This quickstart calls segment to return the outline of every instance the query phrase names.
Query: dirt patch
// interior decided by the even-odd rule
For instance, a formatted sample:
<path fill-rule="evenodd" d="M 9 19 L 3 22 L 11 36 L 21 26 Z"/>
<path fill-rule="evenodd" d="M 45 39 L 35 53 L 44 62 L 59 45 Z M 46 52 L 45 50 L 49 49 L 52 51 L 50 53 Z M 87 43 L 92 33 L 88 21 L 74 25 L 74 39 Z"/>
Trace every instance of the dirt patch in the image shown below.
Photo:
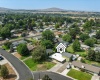
<path fill-rule="evenodd" d="M 13 55 L 19 59 L 21 58 L 21 55 L 17 53 L 16 53 Z"/>
<path fill-rule="evenodd" d="M 7 66 L 8 70 L 9 70 L 9 74 L 6 79 L 4 79 L 1 77 L 0 76 L 0 80 L 15 80 L 17 77 L 16 73 L 14 71 L 11 66 L 10 66 L 8 63 L 4 65 Z"/>
<path fill-rule="evenodd" d="M 46 70 L 46 66 L 43 64 L 39 64 L 38 63 L 37 68 L 39 71 L 42 70 Z"/>

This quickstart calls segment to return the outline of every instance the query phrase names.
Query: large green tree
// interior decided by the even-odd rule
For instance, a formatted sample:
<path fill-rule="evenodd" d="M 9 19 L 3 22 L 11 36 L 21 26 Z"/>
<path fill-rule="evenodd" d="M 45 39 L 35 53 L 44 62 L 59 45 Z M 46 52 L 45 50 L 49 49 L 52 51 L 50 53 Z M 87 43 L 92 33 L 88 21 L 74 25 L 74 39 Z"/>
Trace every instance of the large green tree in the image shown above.
<path fill-rule="evenodd" d="M 87 55 L 87 59 L 93 61 L 95 60 L 95 52 L 93 50 L 89 50 Z"/>
<path fill-rule="evenodd" d="M 5 27 L 1 28 L 0 33 L 0 34 L 3 39 L 11 37 L 11 33 L 9 29 L 10 28 Z"/>
<path fill-rule="evenodd" d="M 91 47 L 93 47 L 95 42 L 94 43 L 94 39 L 90 38 L 85 40 L 85 44 Z"/>
<path fill-rule="evenodd" d="M 40 44 L 48 49 L 54 48 L 53 47 L 53 43 L 49 40 L 43 40 L 40 42 L 42 43 Z"/>
<path fill-rule="evenodd" d="M 46 54 L 46 50 L 45 47 L 39 45 L 39 46 L 36 47 L 32 54 L 32 59 L 37 62 L 45 60 L 47 56 Z"/>
<path fill-rule="evenodd" d="M 43 39 L 46 40 L 51 40 L 49 41 L 53 42 L 54 38 L 55 37 L 53 32 L 49 30 L 47 30 L 43 32 L 42 35 Z"/>
<path fill-rule="evenodd" d="M 89 38 L 89 35 L 87 34 L 81 34 L 80 37 L 81 40 L 84 41 Z"/>
<path fill-rule="evenodd" d="M 18 53 L 22 55 L 23 56 L 25 56 L 29 54 L 29 51 L 26 44 L 19 44 L 17 48 Z"/>
<path fill-rule="evenodd" d="M 74 51 L 79 51 L 80 49 L 80 44 L 79 40 L 76 39 L 73 43 L 72 47 Z"/>
<path fill-rule="evenodd" d="M 68 34 L 67 34 L 62 37 L 64 41 L 66 41 L 70 43 L 72 42 L 72 37 Z"/>

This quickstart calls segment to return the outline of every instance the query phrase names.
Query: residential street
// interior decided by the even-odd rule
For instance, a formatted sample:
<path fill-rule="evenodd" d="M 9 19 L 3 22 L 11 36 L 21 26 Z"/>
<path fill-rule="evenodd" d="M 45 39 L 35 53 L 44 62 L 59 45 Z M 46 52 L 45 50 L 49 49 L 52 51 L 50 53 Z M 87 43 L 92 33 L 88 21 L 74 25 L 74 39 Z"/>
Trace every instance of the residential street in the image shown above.
<path fill-rule="evenodd" d="M 14 40 L 9 40 L 9 42 L 14 42 L 18 41 L 29 38 L 34 37 L 35 38 L 41 36 L 41 32 L 40 34 L 32 36 L 28 36 L 24 37 Z M 0 44 L 0 46 L 4 44 L 5 42 L 6 41 L 1 41 Z"/>
<path fill-rule="evenodd" d="M 25 64 L 21 62 L 21 61 L 11 54 L 1 49 L 0 50 L 0 54 L 4 56 L 13 66 L 15 68 L 19 75 L 19 80 L 30 80 L 28 79 L 33 78 L 31 71 L 24 65 Z"/>
<path fill-rule="evenodd" d="M 49 76 L 52 80 L 73 80 L 69 78 L 64 76 L 57 73 L 51 72 L 45 71 L 47 72 L 33 72 L 34 76 L 34 79 L 37 80 L 40 78 L 40 79 L 43 78 L 43 77 L 45 74 Z"/>

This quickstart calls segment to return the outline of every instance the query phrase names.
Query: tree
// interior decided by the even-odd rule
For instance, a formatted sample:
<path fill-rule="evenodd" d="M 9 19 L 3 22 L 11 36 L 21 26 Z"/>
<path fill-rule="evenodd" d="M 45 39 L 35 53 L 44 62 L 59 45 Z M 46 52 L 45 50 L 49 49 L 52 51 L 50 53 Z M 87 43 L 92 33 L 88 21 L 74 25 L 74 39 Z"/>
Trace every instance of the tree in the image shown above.
<path fill-rule="evenodd" d="M 100 39 L 100 29 L 98 32 L 97 30 L 96 37 L 98 39 Z"/>
<path fill-rule="evenodd" d="M 62 37 L 64 41 L 66 41 L 70 43 L 72 42 L 72 37 L 68 34 L 67 34 Z"/>
<path fill-rule="evenodd" d="M 14 52 L 14 49 L 12 43 L 10 46 L 10 52 Z"/>
<path fill-rule="evenodd" d="M 84 29 L 91 30 L 92 25 L 93 27 L 93 22 L 92 24 L 93 21 L 86 21 L 84 25 L 83 24 Z"/>
<path fill-rule="evenodd" d="M 87 55 L 87 59 L 93 61 L 95 60 L 95 51 L 91 50 L 89 50 Z"/>
<path fill-rule="evenodd" d="M 49 40 L 42 40 L 41 43 L 41 45 L 47 48 L 48 49 L 53 48 L 53 43 Z"/>
<path fill-rule="evenodd" d="M 8 50 L 10 48 L 11 42 L 8 42 L 8 41 L 4 43 L 4 45 Z"/>
<path fill-rule="evenodd" d="M 46 56 L 46 51 L 45 47 L 38 45 L 40 46 L 37 46 L 32 54 L 32 59 L 37 62 L 45 60 L 47 55 Z"/>
<path fill-rule="evenodd" d="M 38 25 L 39 27 L 39 28 L 43 29 L 43 23 L 41 22 L 40 21 Z"/>
<path fill-rule="evenodd" d="M 73 40 L 74 39 L 75 39 L 77 34 L 75 30 L 76 29 L 70 29 L 70 34 Z"/>
<path fill-rule="evenodd" d="M 0 30 L 0 34 L 3 39 L 11 37 L 11 33 L 9 29 L 10 28 L 4 27 Z"/>
<path fill-rule="evenodd" d="M 36 27 L 36 24 L 33 20 L 31 24 L 33 26 L 31 27 Z"/>
<path fill-rule="evenodd" d="M 6 66 L 4 65 L 2 65 L 1 68 L 1 75 L 4 79 L 5 78 L 8 76 L 9 72 Z"/>
<path fill-rule="evenodd" d="M 85 40 L 85 44 L 91 47 L 93 47 L 94 43 L 95 43 L 93 39 L 91 38 Z"/>
<path fill-rule="evenodd" d="M 49 30 L 47 30 L 43 32 L 42 35 L 43 39 L 46 40 L 51 40 L 49 41 L 53 42 L 55 35 L 54 37 L 54 33 Z"/>
<path fill-rule="evenodd" d="M 95 61 L 100 62 L 100 52 L 95 52 Z"/>
<path fill-rule="evenodd" d="M 53 80 L 47 75 L 46 75 L 41 79 L 44 80 Z"/>
<path fill-rule="evenodd" d="M 55 25 L 55 29 L 57 29 L 61 26 L 58 24 L 57 24 Z"/>
<path fill-rule="evenodd" d="M 17 48 L 18 53 L 22 55 L 23 56 L 25 56 L 29 54 L 29 51 L 26 44 L 19 44 Z"/>
<path fill-rule="evenodd" d="M 72 47 L 74 51 L 79 51 L 80 49 L 80 42 L 76 39 L 73 43 Z"/>
<path fill-rule="evenodd" d="M 87 34 L 81 34 L 80 37 L 81 40 L 84 41 L 89 38 L 89 35 Z"/>

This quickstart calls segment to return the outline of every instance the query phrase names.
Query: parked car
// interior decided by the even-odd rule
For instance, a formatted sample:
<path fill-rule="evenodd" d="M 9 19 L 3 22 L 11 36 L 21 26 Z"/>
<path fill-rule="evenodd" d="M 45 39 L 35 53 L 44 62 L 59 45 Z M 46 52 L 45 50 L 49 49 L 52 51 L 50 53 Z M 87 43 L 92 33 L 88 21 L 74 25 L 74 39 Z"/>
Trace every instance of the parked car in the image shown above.
<path fill-rule="evenodd" d="M 72 68 L 71 67 L 71 64 L 69 64 L 65 67 L 68 69 Z"/>
<path fill-rule="evenodd" d="M 4 59 L 1 55 L 0 57 L 0 61 Z"/>

